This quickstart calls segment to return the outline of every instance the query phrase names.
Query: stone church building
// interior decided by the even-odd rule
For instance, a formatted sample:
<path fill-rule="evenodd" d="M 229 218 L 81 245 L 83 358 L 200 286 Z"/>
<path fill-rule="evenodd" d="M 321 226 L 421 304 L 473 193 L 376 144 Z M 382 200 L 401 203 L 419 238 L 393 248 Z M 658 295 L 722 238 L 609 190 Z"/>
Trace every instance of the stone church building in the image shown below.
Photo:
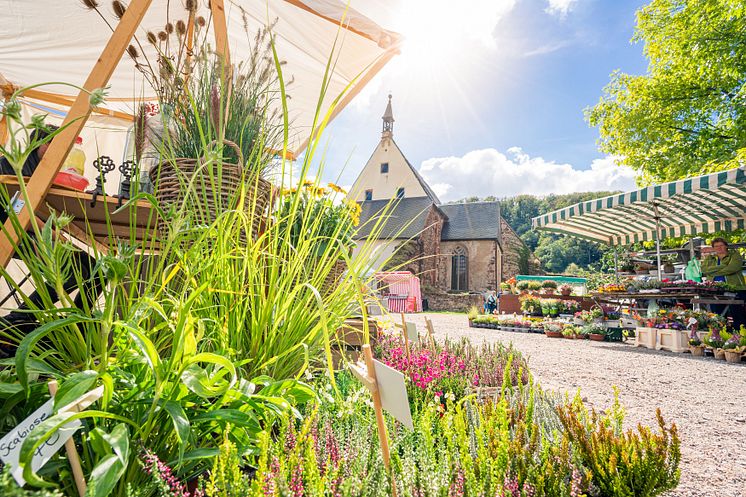
<path fill-rule="evenodd" d="M 444 292 L 479 292 L 496 289 L 499 283 L 516 275 L 536 272 L 538 265 L 534 256 L 501 216 L 499 202 L 486 202 L 443 204 L 418 172 L 409 162 L 393 138 L 394 117 L 390 98 L 384 114 L 381 140 L 351 188 L 350 197 L 361 204 L 360 226 L 356 236 L 357 241 L 368 239 L 382 214 L 387 214 L 386 221 L 374 242 L 377 261 L 389 260 L 385 268 L 409 270 L 418 275 L 424 288 Z"/>

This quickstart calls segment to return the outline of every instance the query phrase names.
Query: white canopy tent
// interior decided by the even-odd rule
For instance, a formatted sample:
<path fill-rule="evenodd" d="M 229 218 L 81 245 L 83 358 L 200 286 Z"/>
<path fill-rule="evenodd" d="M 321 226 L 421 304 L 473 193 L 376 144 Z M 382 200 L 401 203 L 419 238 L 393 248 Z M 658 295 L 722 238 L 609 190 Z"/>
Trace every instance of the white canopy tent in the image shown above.
<path fill-rule="evenodd" d="M 259 28 L 277 21 L 273 29 L 278 56 L 284 61 L 283 72 L 286 81 L 294 81 L 288 87 L 288 110 L 291 127 L 289 151 L 296 156 L 306 146 L 319 101 L 328 59 L 334 50 L 333 67 L 320 111 L 323 116 L 333 100 L 349 88 L 349 92 L 336 108 L 335 115 L 370 81 L 399 50 L 400 36 L 381 27 L 356 10 L 337 0 L 225 0 L 225 9 L 228 39 L 232 63 L 239 63 L 249 57 L 254 34 Z M 49 82 L 62 82 L 82 85 L 112 34 L 112 28 L 118 22 L 109 0 L 98 0 L 104 19 L 95 12 L 87 9 L 80 0 L 0 0 L 0 82 L 6 94 L 13 88 Z M 103 112 L 122 120 L 119 131 L 128 127 L 140 101 L 154 99 L 154 93 L 137 70 L 132 59 L 125 53 L 109 81 L 110 88 Z M 146 33 L 163 31 L 165 24 L 187 19 L 184 0 L 154 0 L 148 9 L 135 35 L 144 54 L 151 60 L 157 60 L 154 48 L 146 42 Z M 37 107 L 41 105 L 63 112 L 78 93 L 72 86 L 43 86 L 25 102 Z M 210 26 L 211 13 L 206 0 L 199 0 L 197 15 L 204 17 Z M 114 129 L 117 123 L 106 119 L 106 127 Z M 92 124 L 102 121 L 92 114 Z M 214 46 L 212 36 L 205 39 Z"/>
<path fill-rule="evenodd" d="M 140 48 L 139 57 L 156 61 L 158 49 L 147 45 L 148 32 L 159 33 L 154 45 L 180 34 L 190 40 L 195 18 L 206 41 L 214 39 L 214 50 L 235 65 L 250 58 L 252 41 L 262 27 L 271 26 L 276 51 L 284 64 L 283 73 L 286 81 L 294 80 L 287 108 L 291 129 L 287 151 L 294 155 L 301 151 L 315 132 L 314 121 L 317 115 L 328 121 L 346 106 L 370 79 L 398 52 L 399 36 L 382 28 L 360 13 L 337 0 L 191 0 L 192 10 L 188 11 L 185 0 L 131 0 L 128 7 L 119 1 L 87 0 L 86 4 L 101 8 L 89 10 L 81 0 L 0 0 L 0 86 L 4 100 L 18 88 L 48 82 L 65 82 L 83 87 L 81 91 L 62 85 L 24 92 L 26 108 L 43 105 L 70 125 L 53 140 L 31 179 L 27 182 L 28 206 L 19 212 L 19 222 L 24 228 L 42 204 L 57 173 L 77 136 L 96 126 L 96 114 L 121 119 L 123 126 L 134 121 L 133 114 L 142 101 L 154 100 L 155 93 L 147 84 L 128 54 L 134 45 Z M 0 237 L 0 263 L 7 266 L 16 236 L 7 221 L 7 237 Z M 107 107 L 90 109 L 88 92 L 108 87 Z M 86 155 L 96 157 L 100 142 L 94 137 Z M 0 120 L 0 141 L 5 141 L 7 131 L 4 121 Z M 184 21 L 187 27 L 179 34 L 179 21 Z M 116 157 L 115 150 L 106 150 L 106 155 Z M 53 109 L 48 105 L 59 105 L 62 109 Z"/>

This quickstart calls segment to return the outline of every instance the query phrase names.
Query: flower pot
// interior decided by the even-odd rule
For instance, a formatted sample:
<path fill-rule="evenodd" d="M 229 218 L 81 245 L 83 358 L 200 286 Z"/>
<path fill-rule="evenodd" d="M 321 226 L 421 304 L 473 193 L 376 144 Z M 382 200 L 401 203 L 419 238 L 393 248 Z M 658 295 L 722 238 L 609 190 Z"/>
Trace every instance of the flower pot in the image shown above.
<path fill-rule="evenodd" d="M 468 325 L 470 328 L 474 327 L 474 324 L 472 320 L 470 319 L 468 319 Z"/>
<path fill-rule="evenodd" d="M 572 290 L 562 290 L 561 293 L 562 296 L 570 296 L 572 292 Z"/>
<path fill-rule="evenodd" d="M 585 335 L 579 334 L 575 334 L 574 336 L 573 334 L 573 339 L 580 340 L 585 339 Z"/>
<path fill-rule="evenodd" d="M 546 331 L 545 329 L 545 335 L 550 338 L 562 338 L 562 333 L 558 331 Z"/>
<path fill-rule="evenodd" d="M 725 358 L 727 362 L 732 363 L 740 363 L 743 355 L 743 353 L 729 350 L 725 350 Z"/>
<path fill-rule="evenodd" d="M 704 356 L 704 351 L 705 347 L 700 345 L 701 346 L 697 346 L 689 345 L 689 349 L 693 357 L 694 356 Z"/>
<path fill-rule="evenodd" d="M 589 335 L 590 340 L 597 341 L 605 341 L 606 337 L 604 334 L 595 334 L 593 333 Z"/>
<path fill-rule="evenodd" d="M 720 348 L 716 348 L 718 349 L 713 349 L 714 357 L 721 360 L 726 360 L 726 351 Z"/>

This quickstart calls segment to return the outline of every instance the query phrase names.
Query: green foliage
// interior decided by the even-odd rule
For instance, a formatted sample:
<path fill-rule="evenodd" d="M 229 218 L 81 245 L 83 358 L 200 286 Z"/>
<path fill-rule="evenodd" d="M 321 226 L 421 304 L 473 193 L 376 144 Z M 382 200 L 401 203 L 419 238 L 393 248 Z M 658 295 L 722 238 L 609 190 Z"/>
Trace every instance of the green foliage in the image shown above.
<path fill-rule="evenodd" d="M 0 494 L 4 497 L 63 497 L 63 495 L 58 489 L 46 489 L 24 488 L 19 486 L 11 475 L 10 470 L 8 466 L 4 466 L 0 472 Z"/>
<path fill-rule="evenodd" d="M 238 452 L 236 447 L 226 435 L 220 447 L 219 454 L 215 457 L 208 481 L 205 486 L 204 492 L 207 497 L 237 497 L 247 495 L 250 490 L 250 483 L 248 478 L 242 469 L 243 461 Z"/>
<path fill-rule="evenodd" d="M 516 288 L 520 291 L 525 291 L 529 289 L 529 281 L 524 280 L 516 283 Z"/>
<path fill-rule="evenodd" d="M 541 283 L 541 287 L 544 289 L 550 289 L 555 290 L 559 287 L 558 286 L 557 282 L 553 280 L 545 280 Z"/>
<path fill-rule="evenodd" d="M 623 411 L 616 400 L 609 414 L 599 415 L 593 408 L 589 414 L 587 408 L 577 398 L 571 403 L 556 408 L 567 436 L 583 463 L 590 471 L 593 483 L 603 496 L 628 496 L 653 497 L 678 486 L 680 473 L 679 466 L 681 456 L 676 425 L 666 426 L 659 408 L 656 413 L 659 433 L 655 433 L 648 427 L 638 425 L 637 431 L 622 432 Z"/>
<path fill-rule="evenodd" d="M 649 61 L 647 74 L 639 76 L 614 71 L 599 103 L 586 112 L 590 124 L 599 128 L 601 150 L 619 157 L 618 161 L 639 171 L 643 184 L 674 180 L 693 175 L 736 167 L 746 152 L 746 102 L 744 98 L 746 75 L 746 8 L 741 0 L 653 0 L 637 12 L 637 25 L 633 41 L 644 43 L 644 53 Z"/>

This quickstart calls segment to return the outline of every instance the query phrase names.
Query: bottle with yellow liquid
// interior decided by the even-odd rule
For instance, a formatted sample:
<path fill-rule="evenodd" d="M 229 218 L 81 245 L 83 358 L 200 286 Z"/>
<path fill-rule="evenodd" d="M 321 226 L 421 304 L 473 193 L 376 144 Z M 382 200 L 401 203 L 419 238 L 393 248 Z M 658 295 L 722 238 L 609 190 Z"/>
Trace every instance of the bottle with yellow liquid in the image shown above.
<path fill-rule="evenodd" d="M 74 146 L 68 155 L 62 168 L 63 171 L 71 171 L 76 173 L 81 176 L 84 176 L 85 170 L 85 165 L 86 157 L 82 147 L 83 142 L 81 137 L 77 137 Z"/>
<path fill-rule="evenodd" d="M 89 184 L 88 180 L 84 177 L 86 156 L 82 148 L 82 137 L 77 137 L 74 146 L 68 155 L 60 171 L 56 176 L 54 182 L 55 184 L 75 189 L 81 191 L 85 191 Z"/>

